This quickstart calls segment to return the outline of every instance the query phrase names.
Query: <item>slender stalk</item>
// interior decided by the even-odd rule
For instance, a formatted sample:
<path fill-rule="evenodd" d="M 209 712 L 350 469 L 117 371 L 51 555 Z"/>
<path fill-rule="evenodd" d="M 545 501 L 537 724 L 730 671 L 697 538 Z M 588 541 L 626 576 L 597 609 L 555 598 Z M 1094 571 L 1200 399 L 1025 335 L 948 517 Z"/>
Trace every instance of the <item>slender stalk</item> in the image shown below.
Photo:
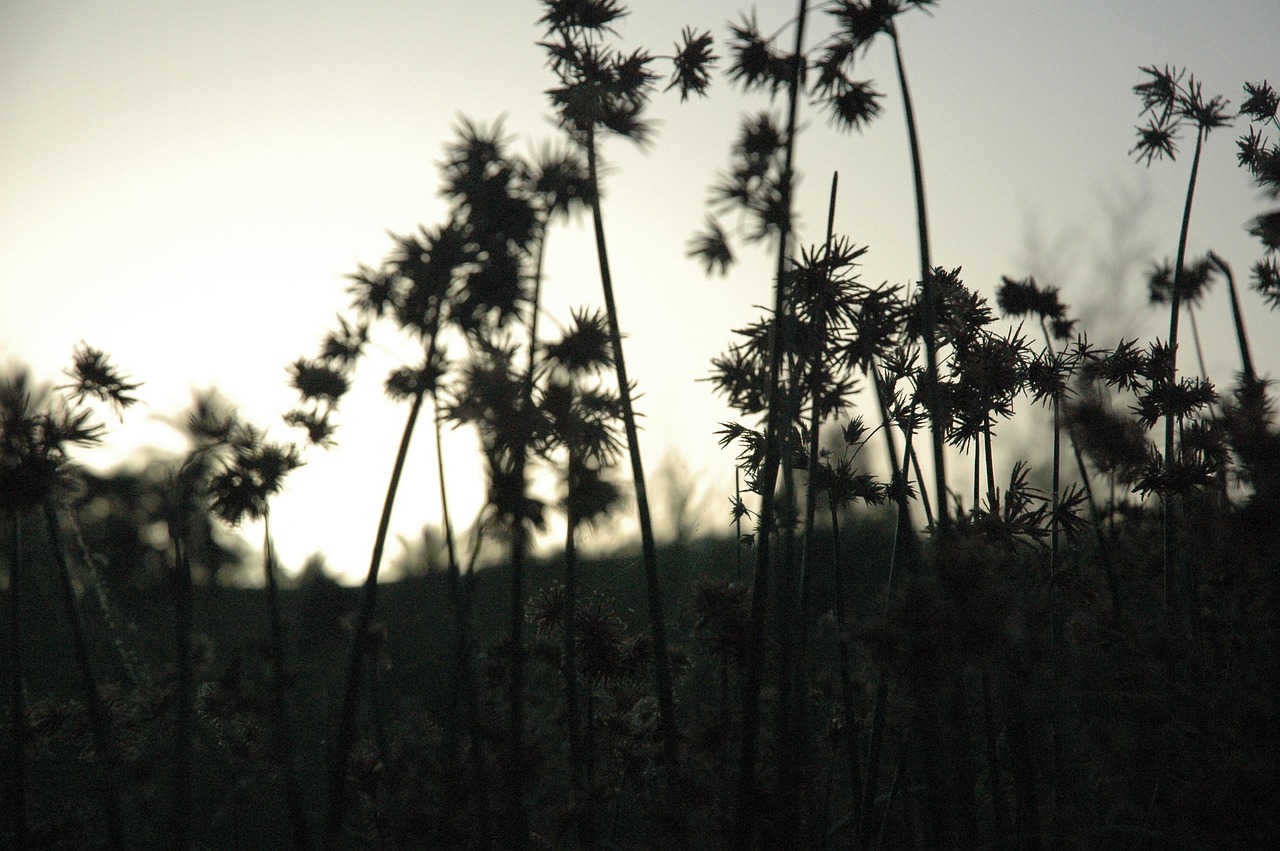
<path fill-rule="evenodd" d="M 733 846 L 742 851 L 751 846 L 758 809 L 756 799 L 756 766 L 760 720 L 760 695 L 765 652 L 764 635 L 768 603 L 772 549 L 771 537 L 776 523 L 775 487 L 782 454 L 782 442 L 789 431 L 789 418 L 784 408 L 786 397 L 780 386 L 784 353 L 781 324 L 787 305 L 784 277 L 790 244 L 793 171 L 804 35 L 808 8 L 808 0 L 799 0 L 791 79 L 788 92 L 788 114 L 784 160 L 780 185 L 782 218 L 779 228 L 777 261 L 774 276 L 775 298 L 769 337 L 769 403 L 765 426 L 766 438 L 765 458 L 757 482 L 761 500 L 756 546 L 756 566 L 752 584 L 751 608 L 743 684 L 742 733 Z M 788 548 L 789 538 L 783 548 L 785 559 Z"/>
<path fill-rule="evenodd" d="M 1014 836 L 1024 837 L 1023 847 L 1031 851 L 1040 848 L 1040 817 L 1034 767 L 1031 759 L 1030 742 L 1025 704 L 1020 689 L 1023 683 L 1013 681 L 1011 670 L 1002 677 L 1003 690 L 1008 712 L 1009 749 L 1012 757 L 1017 786 Z M 1006 667 L 1012 668 L 1013 660 L 1006 660 Z"/>
<path fill-rule="evenodd" d="M 810 417 L 808 428 L 807 482 L 805 496 L 804 531 L 798 575 L 784 605 L 790 606 L 791 640 L 784 644 L 780 668 L 783 677 L 779 717 L 780 734 L 779 751 L 783 818 L 789 823 L 784 829 L 784 835 L 798 837 L 794 822 L 802 813 L 797 801 L 801 779 L 796 772 L 797 766 L 807 764 L 808 742 L 805 708 L 808 638 L 807 618 L 811 591 L 811 571 L 816 533 L 815 526 L 817 495 L 814 485 L 817 475 L 819 457 L 821 376 L 820 364 L 821 350 L 827 335 L 825 311 L 820 309 L 816 338 L 819 353 L 814 364 L 808 364 Z M 830 192 L 824 257 L 829 258 L 833 238 L 834 218 L 838 186 L 838 173 L 833 175 Z"/>
<path fill-rule="evenodd" d="M 743 578 L 742 537 L 742 514 L 735 511 L 734 517 L 735 533 L 735 556 L 737 581 L 741 582 Z M 740 481 L 741 475 L 741 467 L 736 464 L 734 468 L 735 480 L 735 505 L 739 504 L 742 498 Z"/>
<path fill-rule="evenodd" d="M 935 523 L 928 490 L 925 477 L 921 468 L 918 455 L 912 443 L 909 433 L 906 440 L 906 453 L 915 475 L 919 492 L 919 500 L 925 512 L 925 519 L 927 527 L 933 527 Z M 945 493 L 939 495 L 945 498 Z"/>
<path fill-rule="evenodd" d="M 453 605 L 457 638 L 451 695 L 451 709 L 447 729 L 450 740 L 450 758 L 453 765 L 457 764 L 457 729 L 459 716 L 463 716 L 469 743 L 468 755 L 476 792 L 479 825 L 484 848 L 491 849 L 496 847 L 489 797 L 490 781 L 477 722 L 479 714 L 469 647 L 468 594 L 464 588 L 458 560 L 445 480 L 441 420 L 439 409 L 433 394 L 435 444 L 443 530 L 447 554 L 449 586 Z M 466 711 L 459 712 L 458 705 L 460 698 Z"/>
<path fill-rule="evenodd" d="M 1198 128 L 1175 262 L 1170 311 L 1169 347 L 1171 351 L 1168 381 L 1171 387 L 1177 382 L 1177 363 L 1178 333 L 1187 239 L 1199 164 L 1205 132 L 1203 128 Z M 1179 610 L 1173 585 L 1175 581 L 1173 564 L 1175 531 L 1171 504 L 1172 494 L 1166 493 L 1162 495 L 1164 536 L 1164 602 L 1167 613 Z M 1172 464 L 1174 455 L 1175 413 L 1171 410 L 1166 412 L 1165 421 L 1164 459 L 1166 465 Z"/>
<path fill-rule="evenodd" d="M 943 412 L 937 403 L 938 371 L 937 341 L 935 337 L 936 319 L 936 287 L 934 282 L 929 240 L 922 160 L 916 122 L 896 27 L 890 18 L 888 33 L 893 46 L 896 69 L 903 101 L 913 169 L 920 259 L 926 365 L 926 384 L 924 398 L 930 410 L 939 528 L 944 536 L 950 533 L 951 524 L 947 498 Z"/>
<path fill-rule="evenodd" d="M 527 653 L 524 645 L 526 579 L 525 574 L 528 543 L 528 531 L 522 517 L 515 517 L 512 522 L 510 548 L 511 588 L 510 633 L 507 641 L 511 667 L 509 681 L 508 705 L 509 719 L 509 804 L 510 834 L 508 841 L 513 848 L 522 849 L 527 847 L 529 839 L 529 822 L 524 797 L 528 783 L 525 747 L 525 725 L 524 702 Z M 519 479 L 523 492 L 523 474 L 521 469 Z M 524 465 L 517 460 L 518 468 Z"/>
<path fill-rule="evenodd" d="M 835 611 L 836 617 L 838 665 L 844 714 L 846 747 L 853 809 L 849 820 L 855 826 L 861 824 L 861 803 L 863 783 L 859 751 L 860 739 L 860 727 L 854 705 L 854 695 L 847 606 L 845 601 L 846 583 L 840 539 L 839 508 L 835 500 L 829 499 L 832 534 Z"/>
<path fill-rule="evenodd" d="M 1082 486 L 1086 495 L 1090 508 L 1094 531 L 1107 580 L 1112 612 L 1117 615 L 1122 611 L 1119 583 L 1119 579 L 1111 553 L 1110 542 L 1102 523 L 1103 513 L 1095 497 L 1084 455 L 1076 439 L 1074 427 L 1068 422 L 1067 427 L 1067 436 L 1073 452 Z M 1047 350 L 1051 356 L 1055 354 L 1053 342 L 1044 318 L 1040 318 L 1040 324 Z"/>
<path fill-rule="evenodd" d="M 46 524 L 52 548 L 56 557 L 67 617 L 71 630 L 76 663 L 81 677 L 83 693 L 96 755 L 103 775 L 100 792 L 107 823 L 108 844 L 112 851 L 123 851 L 126 847 L 124 825 L 119 799 L 118 778 L 118 757 L 109 730 L 109 723 L 94 674 L 85 628 L 78 606 L 62 535 L 62 530 L 57 508 L 50 502 L 46 502 L 44 509 Z"/>
<path fill-rule="evenodd" d="M 393 508 L 414 428 L 422 406 L 424 393 L 421 389 L 413 399 L 399 445 L 382 510 L 358 610 L 347 672 L 346 685 L 335 734 L 335 742 L 329 778 L 329 800 L 323 838 L 324 847 L 333 851 L 339 847 L 342 828 L 345 816 L 347 765 L 355 735 L 355 723 L 368 640 L 368 634 L 378 596 L 378 576 Z"/>
<path fill-rule="evenodd" d="M 654 536 L 629 382 L 626 371 L 618 313 L 615 301 L 601 209 L 594 126 L 587 130 L 587 151 L 590 184 L 593 188 L 591 204 L 599 268 L 629 452 L 640 528 L 651 636 L 654 644 L 654 666 L 663 742 L 663 756 L 669 792 L 676 787 L 678 779 L 678 738 L 673 687 Z"/>
<path fill-rule="evenodd" d="M 435 446 L 438 488 L 441 504 L 442 528 L 446 551 L 446 568 L 457 635 L 454 662 L 451 672 L 450 693 L 450 707 L 445 726 L 448 765 L 455 768 L 460 764 L 459 752 L 460 728 L 463 715 L 460 709 L 464 687 L 464 663 L 469 673 L 469 662 L 465 621 L 467 616 L 465 607 L 461 572 L 457 555 L 445 482 L 442 431 L 442 419 L 438 401 L 433 397 L 433 430 Z"/>
<path fill-rule="evenodd" d="M 982 479 L 981 474 L 981 460 L 980 441 L 975 440 L 974 444 L 973 461 L 972 503 L 975 511 L 981 509 L 980 494 L 980 488 Z"/>
<path fill-rule="evenodd" d="M 14 835 L 18 851 L 25 851 L 29 845 L 29 830 L 27 821 L 25 747 L 27 720 L 22 672 L 22 638 L 21 623 L 22 565 L 23 553 L 20 512 L 13 508 L 9 514 L 11 529 L 9 584 L 10 619 L 9 626 L 9 651 L 11 712 L 10 769 L 9 785 L 14 823 Z"/>
<path fill-rule="evenodd" d="M 131 685 L 151 685 L 151 675 L 139 666 L 137 656 L 125 643 L 122 630 L 103 581 L 95 565 L 94 558 L 86 543 L 77 517 L 73 514 L 67 517 L 70 532 L 76 544 L 81 563 L 85 570 L 85 578 L 92 591 L 104 624 L 119 658 L 125 674 Z"/>
<path fill-rule="evenodd" d="M 581 799 L 582 803 L 579 825 L 579 839 L 582 847 L 593 848 L 595 830 L 594 791 L 584 786 L 581 731 L 580 685 L 576 651 L 577 565 L 576 538 L 578 519 L 573 509 L 574 499 L 570 493 L 568 519 L 564 549 L 564 587 L 563 644 L 566 703 L 568 714 L 571 785 L 570 792 L 573 801 Z M 575 462 L 571 457 L 569 464 L 572 471 Z"/>
<path fill-rule="evenodd" d="M 1061 483 L 1060 478 L 1061 455 L 1060 399 L 1056 393 L 1052 400 L 1053 412 L 1052 505 L 1048 594 L 1049 608 L 1049 643 L 1048 662 L 1051 693 L 1055 697 L 1049 723 L 1053 758 L 1052 787 L 1049 797 L 1057 808 L 1060 802 L 1063 766 L 1060 759 L 1061 729 L 1060 717 L 1062 700 L 1059 694 L 1058 647 L 1059 634 L 1057 592 L 1057 579 L 1060 561 L 1060 529 L 1059 516 Z"/>
<path fill-rule="evenodd" d="M 911 525 L 909 505 L 905 490 L 909 472 L 911 431 L 906 432 L 906 451 L 900 467 L 896 446 L 893 440 L 887 401 L 879 383 L 874 367 L 868 371 L 873 381 L 873 390 L 880 404 L 890 468 L 900 477 L 892 491 L 898 508 L 890 567 L 883 610 L 887 613 L 894 597 L 895 582 L 910 545 L 912 558 L 919 556 L 915 532 Z M 887 719 L 888 677 L 887 667 L 883 666 L 877 672 L 876 693 L 872 710 L 871 726 L 859 826 L 857 835 L 860 851 L 869 851 L 871 840 L 871 820 L 873 812 Z"/>
<path fill-rule="evenodd" d="M 293 846 L 296 851 L 307 851 L 313 846 L 294 759 L 294 751 L 287 700 L 288 672 L 285 662 L 284 636 L 270 527 L 269 510 L 264 510 L 263 566 L 266 583 L 266 601 L 273 674 L 271 697 L 271 711 L 273 726 L 273 748 L 275 758 L 282 772 Z"/>
<path fill-rule="evenodd" d="M 174 631 L 178 677 L 175 734 L 174 794 L 171 826 L 174 851 L 189 851 L 191 843 L 192 795 L 192 719 L 194 708 L 194 673 L 192 668 L 193 587 L 190 563 L 184 536 L 178 534 L 174 539 L 174 571 L 173 575 L 175 606 Z"/>
<path fill-rule="evenodd" d="M 527 782 L 526 771 L 524 703 L 527 655 L 524 640 L 526 577 L 526 560 L 529 543 L 527 526 L 523 517 L 513 517 L 509 556 L 511 571 L 511 601 L 509 647 L 511 666 L 508 695 L 510 768 L 509 777 L 510 843 L 519 848 L 527 847 L 529 839 L 529 824 L 524 799 Z M 532 411 L 537 349 L 537 336 L 547 221 L 544 217 L 535 261 L 534 290 L 530 323 L 528 360 L 521 393 L 521 412 L 527 414 Z M 528 447 L 526 434 L 521 435 L 521 445 L 513 447 L 513 477 L 522 496 L 525 490 Z"/>
<path fill-rule="evenodd" d="M 977 830 L 976 781 L 977 775 L 972 752 L 972 734 L 968 704 L 965 669 L 962 667 L 954 673 L 953 694 L 949 708 L 955 739 L 950 745 L 950 761 L 954 766 L 950 777 L 943 781 L 944 788 L 954 782 L 955 790 L 951 796 L 955 813 L 953 828 L 956 844 L 964 849 L 976 846 Z"/>
<path fill-rule="evenodd" d="M 876 844 L 877 851 L 884 847 L 891 812 L 899 792 L 902 761 L 901 754 L 901 743 L 898 745 L 899 759 L 895 762 L 889 788 L 886 794 L 885 815 L 881 822 Z M 864 841 L 863 848 L 868 848 L 869 837 Z"/>
<path fill-rule="evenodd" d="M 992 798 L 992 807 L 996 840 L 999 841 L 1009 826 L 1001 769 L 998 754 L 998 729 L 994 714 L 991 685 L 988 665 L 984 664 L 981 674 L 984 732 L 987 746 L 988 782 Z"/>
<path fill-rule="evenodd" d="M 986 466 L 985 468 L 987 485 L 988 501 L 991 511 L 998 513 L 999 509 L 998 495 L 996 490 L 992 444 L 992 435 L 990 417 L 988 413 L 984 430 Z"/>

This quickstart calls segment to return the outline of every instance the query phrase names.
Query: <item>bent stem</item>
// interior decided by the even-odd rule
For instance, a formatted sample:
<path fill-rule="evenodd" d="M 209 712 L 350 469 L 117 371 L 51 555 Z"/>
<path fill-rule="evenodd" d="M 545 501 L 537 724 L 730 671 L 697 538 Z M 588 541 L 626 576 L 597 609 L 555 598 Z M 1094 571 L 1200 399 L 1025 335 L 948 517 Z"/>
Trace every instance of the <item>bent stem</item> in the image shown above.
<path fill-rule="evenodd" d="M 329 799 L 323 841 L 325 849 L 337 849 L 345 815 L 347 766 L 354 739 L 355 720 L 368 641 L 368 634 L 378 596 L 378 575 L 389 527 L 393 507 L 415 425 L 423 403 L 424 390 L 419 389 L 414 396 L 396 456 L 381 514 L 366 579 L 363 585 L 347 671 L 346 686 L 335 735 L 335 744 L 329 779 Z"/>
<path fill-rule="evenodd" d="M 1218 255 L 1211 251 L 1208 255 L 1211 262 L 1215 264 L 1226 278 L 1232 311 L 1233 318 L 1242 364 L 1242 372 L 1247 386 L 1252 385 L 1257 381 L 1234 278 L 1229 265 Z"/>
<path fill-rule="evenodd" d="M 937 397 L 938 377 L 936 328 L 936 287 L 934 283 L 929 240 L 922 160 L 916 122 L 896 28 L 890 19 L 888 32 L 893 48 L 897 74 L 903 101 L 912 162 L 917 218 L 923 306 L 924 339 L 926 359 L 926 384 L 924 399 L 930 410 L 939 528 L 944 536 L 950 533 L 951 522 L 946 496 L 948 492 L 945 464 L 945 425 Z"/>

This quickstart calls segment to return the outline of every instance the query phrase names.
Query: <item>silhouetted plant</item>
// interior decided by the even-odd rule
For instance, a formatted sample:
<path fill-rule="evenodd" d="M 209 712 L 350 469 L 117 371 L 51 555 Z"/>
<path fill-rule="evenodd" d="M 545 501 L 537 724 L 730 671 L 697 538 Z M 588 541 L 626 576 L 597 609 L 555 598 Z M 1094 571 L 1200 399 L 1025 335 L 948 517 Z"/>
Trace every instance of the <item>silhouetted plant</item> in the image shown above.
<path fill-rule="evenodd" d="M 1205 100 L 1200 82 L 1192 75 L 1183 82 L 1185 71 L 1169 66 L 1162 69 L 1150 65 L 1141 70 L 1151 79 L 1134 87 L 1143 104 L 1143 115 L 1150 114 L 1148 125 L 1138 128 L 1139 141 L 1132 150 L 1150 165 L 1154 158 L 1175 157 L 1177 136 L 1185 121 L 1195 126 L 1196 140 L 1170 290 L 1170 328 L 1167 342 L 1170 352 L 1166 384 L 1171 387 L 1177 380 L 1178 329 L 1186 270 L 1186 250 L 1192 206 L 1203 144 L 1212 129 L 1229 125 L 1226 109 L 1227 102 L 1218 95 Z M 1177 606 L 1177 601 L 1171 598 L 1171 584 L 1174 580 L 1174 522 L 1170 505 L 1164 501 L 1165 523 L 1165 580 L 1166 606 Z M 1175 456 L 1175 412 L 1166 412 L 1163 457 L 1171 465 Z"/>
<path fill-rule="evenodd" d="M 463 121 L 442 162 L 443 222 L 394 237 L 386 259 L 351 275 L 352 304 L 311 355 L 288 367 L 300 403 L 284 417 L 314 445 L 333 446 L 338 410 L 371 343 L 391 331 L 418 351 L 386 376 L 386 394 L 409 407 L 359 603 L 332 584 L 307 583 L 297 664 L 330 667 L 336 636 L 350 643 L 343 691 L 329 718 L 298 717 L 310 740 L 327 744 L 326 847 L 734 846 L 739 847 L 1111 847 L 1118 844 L 1264 844 L 1278 832 L 1270 794 L 1280 682 L 1275 531 L 1280 525 L 1280 441 L 1271 400 L 1251 356 L 1230 266 L 1217 254 L 1186 260 L 1187 227 L 1203 138 L 1226 121 L 1225 104 L 1176 69 L 1144 69 L 1140 161 L 1174 155 L 1179 128 L 1196 127 L 1197 142 L 1177 255 L 1150 277 L 1171 312 L 1171 339 L 1096 347 L 1077 331 L 1057 288 L 1005 278 L 994 301 L 1021 325 L 1000 331 L 988 301 L 930 256 L 920 148 L 899 42 L 898 17 L 929 0 L 842 0 L 822 5 L 832 32 L 806 51 L 809 3 L 771 37 L 749 16 L 730 26 L 729 80 L 786 104 L 746 118 L 711 197 L 714 215 L 689 251 L 710 273 L 729 269 L 738 236 L 776 248 L 773 303 L 712 362 L 712 386 L 737 412 L 716 434 L 735 453 L 734 542 L 691 541 L 679 562 L 692 578 L 682 620 L 663 620 L 675 579 L 658 575 L 599 199 L 601 138 L 610 132 L 644 143 L 658 57 L 610 46 L 626 10 L 617 0 L 543 0 L 540 24 L 556 84 L 549 95 L 574 149 L 514 157 L 500 127 Z M 99 679 L 76 607 L 77 579 L 102 596 L 93 537 L 68 528 L 86 565 L 70 565 L 61 528 L 78 479 L 70 455 L 102 433 L 81 403 L 92 399 L 121 412 L 138 388 L 85 345 L 60 396 L 40 396 L 25 379 L 0 385 L 0 510 L 9 519 L 10 681 L 7 838 L 28 846 L 124 844 L 125 817 L 113 797 L 127 794 L 130 838 L 145 844 L 264 840 L 239 830 L 272 814 L 255 784 L 283 784 L 296 846 L 309 830 L 289 750 L 281 595 L 269 529 L 263 529 L 268 664 L 246 665 L 244 653 L 208 677 L 212 646 L 192 630 L 208 510 L 230 522 L 260 517 L 302 455 L 201 398 L 188 424 L 194 447 L 171 477 L 165 506 L 131 512 L 129 523 L 170 522 L 175 670 L 147 665 L 148 640 L 125 641 L 109 605 L 100 605 L 125 683 Z M 802 99 L 840 130 L 861 129 L 880 114 L 884 96 L 857 72 L 878 37 L 891 41 L 911 147 L 921 268 L 914 289 L 859 280 L 863 249 L 832 232 L 812 247 L 797 239 L 792 200 Z M 447 577 L 417 576 L 375 608 L 389 519 L 418 417 L 431 401 Z M 550 226 L 568 213 L 591 209 L 605 311 L 575 310 L 560 335 L 540 335 L 543 264 Z M 28 515 L 42 509 L 82 683 L 80 700 L 25 695 L 23 677 L 34 681 L 30 608 L 41 544 Z M 1177 316 L 1220 273 L 1231 296 L 1243 375 L 1221 403 L 1213 383 L 1176 373 Z M 627 440 L 641 522 L 643 588 L 626 561 L 593 577 L 578 547 L 582 527 L 622 504 L 613 468 Z M 456 542 L 441 432 L 446 422 L 475 429 L 487 487 L 467 559 Z M 1280 152 L 1265 136 L 1280 100 L 1266 83 L 1246 85 L 1239 161 L 1274 198 Z M 1026 460 L 996 455 L 1025 404 L 1052 407 L 1052 455 L 1040 477 Z M 667 90 L 704 94 L 714 58 L 711 36 L 686 28 L 676 41 Z M 64 787 L 95 783 L 105 805 L 59 804 L 36 778 L 81 762 L 97 767 Z M 530 545 L 553 511 L 565 512 L 564 574 L 551 580 Z M 850 523 L 846 506 L 894 500 L 892 553 L 882 552 L 872 521 Z M 972 451 L 973 496 L 948 490 L 945 452 Z M 150 781 L 155 730 L 173 737 L 173 784 Z M 1280 305 L 1280 275 L 1267 255 L 1252 274 L 1261 296 Z M 649 630 L 601 590 L 647 597 Z M 888 475 L 874 478 L 862 451 L 883 429 Z M 913 442 L 927 424 L 934 448 L 930 487 Z M 1074 443 L 1080 485 L 1063 481 L 1062 430 Z M 485 536 L 501 543 L 501 562 L 475 571 Z M 1271 254 L 1275 213 L 1249 223 Z M 1110 611 L 1095 602 L 1099 556 L 1111 591 Z M 422 666 L 402 683 L 383 676 L 393 660 Z M 215 605 L 234 617 L 239 596 L 221 588 Z M 755 547 L 755 575 L 742 576 L 743 548 Z M 1023 336 L 1026 322 L 1041 325 L 1044 349 Z M 1170 506 L 1194 534 L 1171 534 Z M 1163 547 L 1149 508 L 1164 508 Z M 1110 482 L 1109 502 L 1093 499 L 1095 483 Z M 300 677 L 296 694 L 330 688 Z M 1173 423 L 1162 450 L 1148 435 Z M 686 678 L 680 632 L 692 643 Z M 558 482 L 554 503 L 537 486 Z M 358 729 L 364 700 L 372 726 Z"/>
<path fill-rule="evenodd" d="M 122 851 L 127 846 L 118 790 L 120 755 L 112 736 L 75 591 L 60 518 L 75 485 L 76 471 L 69 453 L 75 448 L 93 445 L 101 441 L 104 428 L 95 422 L 91 411 L 79 403 L 91 398 L 107 403 L 118 413 L 137 400 L 130 394 L 141 385 L 129 382 L 109 361 L 105 353 L 82 343 L 74 352 L 65 401 L 32 387 L 25 373 L 4 381 L 0 388 L 0 501 L 12 525 L 10 569 L 11 709 L 11 775 L 16 837 L 23 844 L 30 839 L 26 807 L 26 711 L 22 678 L 20 604 L 25 558 L 21 528 L 25 515 L 38 511 L 43 515 L 47 538 L 53 552 L 96 757 L 101 774 L 99 792 L 106 819 L 106 841 L 113 850 Z"/>
<path fill-rule="evenodd" d="M 230 458 L 209 479 L 213 511 L 231 526 L 237 526 L 245 519 L 261 519 L 263 523 L 263 557 L 272 675 L 270 712 L 272 727 L 272 757 L 282 770 L 294 848 L 302 851 L 311 847 L 310 830 L 297 774 L 287 694 L 290 673 L 285 661 L 285 645 L 273 544 L 270 532 L 269 500 L 283 488 L 283 479 L 303 463 L 296 446 L 266 441 L 261 431 L 248 424 L 240 424 L 233 428 L 229 440 Z"/>
<path fill-rule="evenodd" d="M 603 36 L 612 32 L 611 24 L 625 15 L 627 10 L 612 0 L 543 0 L 545 13 L 538 23 L 545 25 L 548 62 L 560 85 L 548 92 L 562 126 L 586 152 L 593 226 L 616 377 L 632 471 L 647 586 L 651 633 L 654 647 L 656 687 L 663 727 L 664 759 L 670 789 L 677 783 L 679 762 L 674 696 L 653 531 L 617 309 L 615 302 L 600 201 L 597 134 L 611 132 L 642 145 L 650 135 L 643 113 L 656 77 L 648 67 L 653 58 L 644 49 L 625 54 L 604 45 Z M 686 28 L 677 46 L 672 85 L 679 85 L 682 101 L 689 93 L 705 94 L 709 81 L 707 71 L 714 62 L 710 36 Z"/>

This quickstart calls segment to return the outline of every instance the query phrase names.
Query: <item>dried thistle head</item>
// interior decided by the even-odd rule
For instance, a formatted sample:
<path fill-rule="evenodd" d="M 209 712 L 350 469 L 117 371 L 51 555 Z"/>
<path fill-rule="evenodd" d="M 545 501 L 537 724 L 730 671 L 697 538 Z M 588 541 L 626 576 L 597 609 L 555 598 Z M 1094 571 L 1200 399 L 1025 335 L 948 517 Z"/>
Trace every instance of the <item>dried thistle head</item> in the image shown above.
<path fill-rule="evenodd" d="M 64 373 L 72 379 L 70 400 L 77 403 L 90 396 L 110 405 L 121 416 L 124 409 L 137 402 L 137 397 L 129 395 L 142 384 L 129 382 L 110 361 L 104 352 L 81 342 L 74 351 L 72 368 Z"/>
<path fill-rule="evenodd" d="M 28 375 L 22 372 L 0 380 L 0 505 L 10 509 L 33 508 L 74 493 L 77 486 L 77 475 L 69 454 L 72 447 L 88 447 L 101 442 L 104 427 L 93 420 L 92 411 L 70 407 L 47 390 L 33 386 Z"/>
<path fill-rule="evenodd" d="M 1175 279 L 1179 292 L 1179 301 L 1184 304 L 1195 305 L 1200 303 L 1216 278 L 1217 269 L 1208 256 L 1184 264 L 1181 274 Z M 1167 304 L 1172 300 L 1175 284 L 1172 263 L 1166 261 L 1155 266 L 1148 274 L 1148 286 L 1150 302 L 1154 304 Z"/>
<path fill-rule="evenodd" d="M 269 498 L 280 492 L 288 474 L 303 464 L 297 446 L 266 441 L 263 433 L 252 426 L 244 425 L 234 434 L 231 445 L 232 455 L 228 462 L 211 477 L 209 484 L 213 512 L 234 527 L 247 519 L 257 519 L 267 515 Z"/>
<path fill-rule="evenodd" d="M 795 58 L 779 50 L 762 34 L 753 11 L 750 17 L 744 15 L 740 23 L 729 25 L 732 36 L 729 47 L 731 57 L 728 75 L 730 80 L 741 84 L 743 91 L 750 92 L 757 89 L 766 90 L 774 94 L 790 85 L 795 69 Z"/>
<path fill-rule="evenodd" d="M 710 83 L 709 69 L 719 60 L 712 51 L 713 39 L 709 32 L 697 33 L 691 28 L 687 27 L 682 30 L 681 39 L 675 46 L 673 77 L 666 90 L 678 87 L 682 101 L 686 100 L 690 93 L 705 96 Z"/>

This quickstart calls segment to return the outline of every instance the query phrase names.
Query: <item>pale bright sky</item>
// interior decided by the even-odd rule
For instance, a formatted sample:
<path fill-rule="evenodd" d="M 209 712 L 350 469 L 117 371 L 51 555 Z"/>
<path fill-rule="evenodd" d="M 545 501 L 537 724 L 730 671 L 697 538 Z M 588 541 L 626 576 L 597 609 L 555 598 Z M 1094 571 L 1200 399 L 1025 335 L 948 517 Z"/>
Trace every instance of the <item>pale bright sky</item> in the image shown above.
<path fill-rule="evenodd" d="M 443 220 L 436 167 L 460 115 L 486 124 L 502 116 L 517 152 L 556 138 L 543 90 L 554 84 L 536 42 L 540 6 L 530 0 L 379 2 L 1 0 L 0 31 L 0 364 L 27 363 L 38 376 L 54 381 L 80 339 L 105 350 L 143 385 L 143 406 L 114 427 L 106 462 L 149 444 L 182 447 L 156 419 L 184 409 L 194 388 L 216 386 L 277 440 L 295 436 L 278 418 L 294 404 L 284 367 L 314 349 L 347 300 L 343 275 L 384 258 L 394 233 Z M 1177 163 L 1135 164 L 1132 157 L 1140 65 L 1178 64 L 1238 106 L 1244 81 L 1280 80 L 1280 3 L 1275 0 L 943 0 L 930 16 L 913 11 L 900 22 L 904 54 L 919 118 L 936 264 L 963 267 L 965 281 L 990 296 L 1004 273 L 1059 286 L 1095 342 L 1163 334 L 1161 318 L 1146 306 L 1141 270 L 1174 252 L 1192 139 Z M 672 92 L 654 99 L 659 132 L 648 151 L 609 140 L 606 221 L 630 372 L 642 391 L 643 445 L 650 477 L 673 446 L 710 497 L 698 520 L 704 531 L 726 530 L 733 459 L 716 448 L 711 432 L 731 415 L 702 382 L 712 358 L 770 297 L 770 261 L 750 251 L 730 279 L 708 279 L 684 252 L 705 214 L 708 187 L 725 166 L 740 114 L 769 107 L 766 99 L 739 96 L 720 76 L 708 100 L 680 104 Z M 838 135 L 809 107 L 797 155 L 803 178 L 798 204 L 808 242 L 818 239 L 832 169 L 842 176 L 836 229 L 869 248 L 863 278 L 905 283 L 917 276 L 913 204 L 902 117 L 886 44 L 874 45 L 862 68 L 888 96 L 885 113 L 862 135 Z M 362 576 L 405 411 L 382 400 L 381 381 L 394 360 L 374 352 L 342 408 L 337 449 L 314 453 L 273 508 L 273 528 L 285 565 L 295 567 L 316 550 L 350 577 Z M 1213 247 L 1245 278 L 1261 249 L 1243 226 L 1264 207 L 1247 175 L 1235 165 L 1234 132 L 1222 129 L 1206 145 L 1190 238 L 1193 255 Z M 623 45 L 667 53 L 684 25 L 712 30 L 723 55 L 728 23 L 750 7 L 728 0 L 682 3 L 637 0 L 619 30 Z M 584 223 L 551 232 L 545 294 L 549 314 L 567 321 L 569 306 L 601 304 L 594 255 Z M 395 531 L 411 538 L 424 523 L 438 523 L 430 433 L 422 430 L 410 459 L 410 481 L 397 503 Z M 1224 385 L 1236 367 L 1223 292 L 1218 291 L 1202 315 L 1210 375 Z M 482 478 L 465 434 L 446 447 L 460 526 L 475 512 Z M 1279 316 L 1247 292 L 1244 305 L 1261 371 L 1277 376 Z M 783 28 L 794 2 L 757 5 L 765 32 Z M 828 28 L 815 17 L 814 39 Z"/>

